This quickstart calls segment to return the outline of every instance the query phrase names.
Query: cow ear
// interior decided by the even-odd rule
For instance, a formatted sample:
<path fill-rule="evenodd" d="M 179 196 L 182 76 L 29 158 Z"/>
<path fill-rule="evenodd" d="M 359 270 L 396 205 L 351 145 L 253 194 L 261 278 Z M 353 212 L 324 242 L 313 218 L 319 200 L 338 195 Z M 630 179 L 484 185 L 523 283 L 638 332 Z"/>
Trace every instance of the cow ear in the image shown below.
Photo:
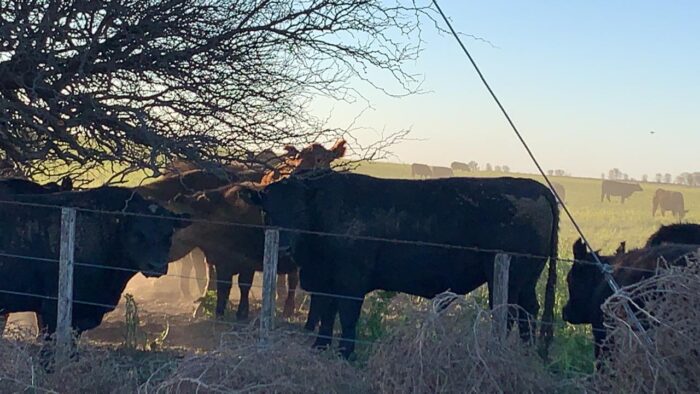
<path fill-rule="evenodd" d="M 252 205 L 257 206 L 261 206 L 263 201 L 263 192 L 258 190 L 247 188 L 241 188 L 238 192 L 238 197 L 246 203 Z"/>
<path fill-rule="evenodd" d="M 587 253 L 587 248 L 582 238 L 580 238 L 574 243 L 573 247 L 573 251 L 574 259 L 579 260 L 580 260 L 584 259 Z"/>
<path fill-rule="evenodd" d="M 346 152 L 346 141 L 343 139 L 339 139 L 334 145 L 331 149 L 331 151 L 333 154 L 334 158 L 338 159 L 344 156 Z"/>
<path fill-rule="evenodd" d="M 616 250 L 616 255 L 621 255 L 625 253 L 626 251 L 626 241 L 622 241 Z"/>
<path fill-rule="evenodd" d="M 294 146 L 290 145 L 285 145 L 283 149 L 287 152 L 287 156 L 293 157 L 299 154 L 299 151 Z"/>

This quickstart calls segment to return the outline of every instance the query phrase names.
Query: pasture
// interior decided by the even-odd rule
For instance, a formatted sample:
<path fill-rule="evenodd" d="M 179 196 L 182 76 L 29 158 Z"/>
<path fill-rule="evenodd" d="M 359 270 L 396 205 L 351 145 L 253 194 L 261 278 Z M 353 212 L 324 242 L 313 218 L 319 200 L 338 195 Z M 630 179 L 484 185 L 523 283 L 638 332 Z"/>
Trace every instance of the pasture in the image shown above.
<path fill-rule="evenodd" d="M 175 363 L 186 354 L 207 354 L 218 347 L 229 332 L 248 341 L 255 336 L 249 333 L 256 328 L 261 296 L 261 274 L 257 274 L 251 294 L 251 319 L 246 322 L 236 321 L 231 311 L 222 321 L 204 317 L 191 318 L 197 296 L 183 297 L 179 291 L 181 273 L 179 263 L 171 264 L 167 275 L 158 279 L 146 279 L 138 275 L 128 285 L 125 293 L 133 294 L 139 308 L 139 348 L 146 349 L 138 358 L 143 358 L 150 369 L 156 368 L 153 364 L 163 365 Z M 650 183 L 642 183 L 643 191 L 634 194 L 623 204 L 614 198 L 612 202 L 600 201 L 600 179 L 553 177 L 553 181 L 560 183 L 566 190 L 566 204 L 593 246 L 604 254 L 611 254 L 622 241 L 626 241 L 628 249 L 641 246 L 658 227 L 676 221 L 671 215 L 652 217 L 652 197 L 658 187 L 684 193 L 687 215 L 684 221 L 700 223 L 700 189 Z M 396 335 L 407 335 L 402 329 L 407 320 L 406 311 L 417 308 L 421 310 L 429 309 L 429 303 L 412 297 L 398 296 L 385 292 L 376 292 L 367 297 L 358 329 L 358 355 L 352 364 L 353 372 L 347 372 L 334 360 L 328 361 L 336 373 L 358 379 L 358 375 L 379 362 L 377 354 L 390 360 L 394 356 L 377 353 L 370 342 L 396 341 Z M 555 338 L 548 363 L 541 367 L 551 376 L 564 380 L 588 375 L 593 372 L 594 359 L 589 329 L 565 324 L 561 318 L 561 310 L 567 299 L 566 275 L 570 267 L 570 262 L 560 261 L 558 265 L 558 277 L 555 313 Z M 85 335 L 83 343 L 95 348 L 123 348 L 130 323 L 125 320 L 126 306 L 123 299 L 117 309 L 108 315 L 101 326 Z M 278 326 L 288 334 L 285 338 L 295 343 L 289 347 L 278 346 L 274 349 L 293 349 L 295 358 L 310 357 L 298 354 L 312 342 L 310 336 L 301 329 L 308 306 L 308 297 L 300 293 L 297 298 L 301 308 L 291 319 L 278 321 Z M 353 171 L 382 178 L 411 178 L 410 166 L 396 163 L 362 162 Z M 559 258 L 572 259 L 571 245 L 578 237 L 567 216 L 562 211 L 559 235 Z M 457 172 L 454 176 L 483 177 L 507 176 L 532 178 L 541 181 L 540 177 L 529 174 L 506 174 L 491 172 Z M 486 289 L 482 287 L 468 298 L 480 308 L 486 307 Z M 545 271 L 539 285 L 540 313 L 543 302 Z M 141 183 L 144 179 L 134 175 L 128 182 L 133 185 Z M 459 306 L 460 313 L 473 313 L 473 309 Z M 237 290 L 235 286 L 231 297 L 233 304 L 237 303 Z M 451 335 L 462 335 L 456 328 L 452 328 Z M 527 360 L 528 355 L 519 353 L 520 360 Z M 234 350 L 235 357 L 240 357 L 241 350 Z M 211 293 L 205 297 L 205 304 L 210 301 Z M 16 315 L 13 322 L 21 323 Z M 96 357 L 107 357 L 103 352 Z M 319 362 L 316 358 L 308 362 Z M 195 281 L 190 279 L 192 288 Z"/>

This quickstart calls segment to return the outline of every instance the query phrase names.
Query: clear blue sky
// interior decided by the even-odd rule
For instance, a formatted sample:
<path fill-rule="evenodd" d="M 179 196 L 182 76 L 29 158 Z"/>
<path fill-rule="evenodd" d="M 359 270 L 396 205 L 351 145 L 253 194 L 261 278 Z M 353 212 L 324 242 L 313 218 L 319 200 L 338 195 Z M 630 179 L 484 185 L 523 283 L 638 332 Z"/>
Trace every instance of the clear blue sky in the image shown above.
<path fill-rule="evenodd" d="M 597 177 L 614 166 L 634 177 L 662 172 L 700 171 L 700 1 L 476 1 L 442 0 L 441 4 L 458 31 L 482 37 L 497 47 L 468 38 L 464 39 L 477 62 L 546 169 L 562 168 L 576 175 Z M 454 160 L 508 165 L 515 170 L 533 172 L 534 168 L 452 37 L 438 33 L 426 25 L 424 53 L 413 69 L 424 75 L 426 94 L 398 99 L 388 98 L 368 87 L 359 88 L 375 108 L 358 119 L 357 124 L 380 130 L 412 129 L 411 137 L 418 140 L 405 142 L 393 149 L 401 162 L 421 162 L 436 165 L 447 165 Z M 364 105 L 335 105 L 331 125 L 344 126 L 361 111 Z"/>

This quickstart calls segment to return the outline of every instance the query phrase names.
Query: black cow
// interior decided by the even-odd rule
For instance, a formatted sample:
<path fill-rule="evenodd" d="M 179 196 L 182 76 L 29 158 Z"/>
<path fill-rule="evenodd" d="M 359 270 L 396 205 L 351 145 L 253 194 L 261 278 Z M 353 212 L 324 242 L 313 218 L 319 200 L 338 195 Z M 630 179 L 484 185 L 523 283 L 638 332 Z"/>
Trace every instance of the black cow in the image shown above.
<path fill-rule="evenodd" d="M 331 173 L 306 179 L 295 177 L 267 186 L 262 192 L 249 191 L 241 196 L 263 207 L 267 224 L 287 228 L 339 234 L 333 237 L 286 231 L 280 233 L 280 249 L 289 248 L 292 258 L 300 265 L 301 287 L 312 292 L 336 294 L 345 298 L 316 296 L 316 305 L 321 315 L 321 328 L 314 346 L 325 347 L 330 343 L 335 315 L 339 312 L 342 328 L 341 353 L 347 357 L 353 352 L 356 326 L 364 296 L 375 289 L 398 291 L 429 298 L 446 290 L 464 295 L 484 283 L 492 284 L 493 275 L 494 249 L 550 257 L 550 267 L 555 267 L 557 250 L 558 208 L 552 193 L 544 186 L 532 180 L 511 178 L 454 178 L 424 181 L 379 179 L 358 174 Z M 510 268 L 509 303 L 521 305 L 521 334 L 528 339 L 530 334 L 529 316 L 536 316 L 539 308 L 535 291 L 536 284 L 547 258 L 513 256 Z M 420 241 L 466 247 L 461 249 L 422 245 Z M 377 237 L 409 241 L 400 243 L 371 240 L 362 237 Z M 489 251 L 477 251 L 472 248 L 481 248 Z"/>
<path fill-rule="evenodd" d="M 569 299 L 562 312 L 563 319 L 572 324 L 591 324 L 594 338 L 596 358 L 600 358 L 606 349 L 605 342 L 607 334 L 604 325 L 604 318 L 601 306 L 613 293 L 611 287 L 605 279 L 592 254 L 587 250 L 586 246 L 580 239 L 574 243 L 573 249 L 575 261 L 567 277 L 569 292 Z M 612 267 L 612 275 L 617 284 L 622 287 L 631 285 L 653 276 L 660 258 L 673 264 L 684 263 L 682 257 L 697 251 L 698 245 L 665 244 L 659 246 L 647 247 L 611 256 L 598 256 L 602 263 Z M 635 300 L 636 304 L 640 306 L 641 300 Z"/>
<path fill-rule="evenodd" d="M 70 191 L 72 188 L 72 183 L 69 177 L 64 177 L 60 183 L 51 182 L 43 185 L 34 182 L 27 179 L 19 178 L 8 178 L 0 179 L 0 200 L 5 201 L 11 201 L 14 194 L 45 194 L 63 191 Z M 2 335 L 8 317 L 6 312 L 0 309 L 0 336 Z M 42 324 L 39 316 L 36 317 L 40 327 Z"/>
<path fill-rule="evenodd" d="M 691 244 L 700 245 L 700 224 L 682 223 L 684 224 L 674 224 L 662 226 L 647 240 L 646 246 L 654 246 L 668 243 L 679 244 Z"/>
<path fill-rule="evenodd" d="M 608 180 L 603 180 L 601 188 L 601 203 L 606 198 L 609 203 L 611 201 L 609 196 L 617 196 L 621 197 L 621 203 L 624 204 L 625 200 L 631 196 L 635 192 L 643 190 L 639 184 L 633 183 L 627 183 Z"/>
<path fill-rule="evenodd" d="M 684 198 L 682 192 L 673 191 L 669 191 L 660 188 L 656 190 L 652 203 L 652 216 L 654 216 L 660 207 L 661 216 L 663 217 L 666 211 L 670 211 L 673 216 L 677 216 L 679 220 L 683 219 L 688 210 L 685 210 L 684 203 Z"/>
<path fill-rule="evenodd" d="M 77 211 L 75 238 L 74 297 L 72 326 L 78 333 L 97 327 L 105 314 L 114 309 L 128 281 L 138 272 L 150 277 L 156 277 L 166 273 L 171 240 L 174 230 L 182 225 L 177 216 L 126 188 L 105 187 L 86 191 L 11 196 L 16 203 L 0 203 L 0 248 L 5 253 L 24 257 L 0 257 L 0 309 L 8 313 L 30 311 L 35 312 L 44 324 L 43 328 L 49 335 L 56 330 L 57 307 L 58 263 L 33 259 L 57 259 L 59 255 L 61 210 L 50 206 L 66 206 L 88 209 Z M 165 216 L 165 220 L 142 216 L 139 214 Z M 118 214 L 107 214 L 94 211 L 110 211 Z"/>

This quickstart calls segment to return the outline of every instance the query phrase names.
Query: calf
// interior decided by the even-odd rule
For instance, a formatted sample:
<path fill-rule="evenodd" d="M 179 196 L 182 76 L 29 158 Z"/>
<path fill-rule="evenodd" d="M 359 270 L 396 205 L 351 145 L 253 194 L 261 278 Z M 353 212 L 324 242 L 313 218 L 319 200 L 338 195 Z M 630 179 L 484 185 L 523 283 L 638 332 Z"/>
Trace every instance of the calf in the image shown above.
<path fill-rule="evenodd" d="M 595 344 L 594 350 L 596 358 L 600 358 L 606 348 L 605 343 L 607 335 L 604 325 L 604 316 L 600 306 L 614 293 L 593 257 L 581 239 L 573 244 L 573 251 L 575 261 L 567 276 L 569 299 L 562 312 L 563 320 L 572 324 L 591 324 Z M 621 287 L 632 285 L 653 276 L 661 258 L 672 264 L 684 264 L 682 257 L 698 251 L 697 245 L 666 244 L 666 245 L 646 247 L 625 253 L 619 253 L 614 256 L 599 256 L 601 262 L 612 270 L 612 275 L 616 283 Z M 635 300 L 636 304 L 640 304 L 641 300 Z"/>

